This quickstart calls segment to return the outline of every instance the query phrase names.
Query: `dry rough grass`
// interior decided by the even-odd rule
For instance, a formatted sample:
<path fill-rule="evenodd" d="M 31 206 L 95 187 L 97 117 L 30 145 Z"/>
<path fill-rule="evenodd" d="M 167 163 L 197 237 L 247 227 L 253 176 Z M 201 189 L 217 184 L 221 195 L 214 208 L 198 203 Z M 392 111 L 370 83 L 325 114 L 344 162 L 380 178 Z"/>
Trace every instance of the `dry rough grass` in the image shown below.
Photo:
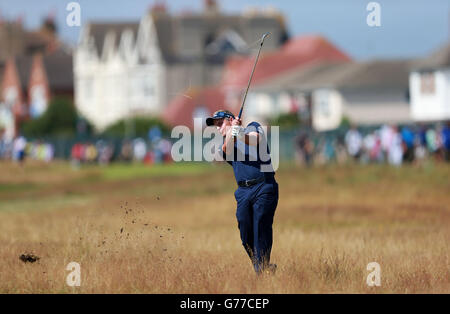
<path fill-rule="evenodd" d="M 235 216 L 234 179 L 228 165 L 184 166 L 190 171 L 177 170 L 169 176 L 160 175 L 165 169 L 150 172 L 143 166 L 133 166 L 141 176 L 127 176 L 123 165 L 107 168 L 87 167 L 75 172 L 65 163 L 45 164 L 27 163 L 24 168 L 8 163 L 0 163 L 0 293 L 450 293 L 450 167 L 446 165 L 426 165 L 420 168 L 408 167 L 396 169 L 385 166 L 333 166 L 305 169 L 284 164 L 277 174 L 280 190 L 280 199 L 275 218 L 272 260 L 278 264 L 278 272 L 273 276 L 257 278 L 241 245 Z M 71 260 L 81 264 L 81 287 L 66 286 L 66 266 Z M 374 261 L 381 265 L 381 287 L 366 286 L 367 264 Z M 23 253 L 36 254 L 40 259 L 33 263 L 25 263 L 18 258 Z"/>

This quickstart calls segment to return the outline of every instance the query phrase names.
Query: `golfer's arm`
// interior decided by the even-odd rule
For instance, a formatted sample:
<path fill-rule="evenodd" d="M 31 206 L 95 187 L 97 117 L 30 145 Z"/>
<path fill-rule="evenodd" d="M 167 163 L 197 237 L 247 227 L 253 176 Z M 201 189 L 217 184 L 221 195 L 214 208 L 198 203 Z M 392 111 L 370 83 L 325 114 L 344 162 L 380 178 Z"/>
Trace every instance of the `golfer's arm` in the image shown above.
<path fill-rule="evenodd" d="M 234 138 L 231 133 L 231 129 L 230 127 L 226 135 L 224 143 L 222 147 L 223 152 L 226 154 L 227 152 L 227 147 L 230 147 L 234 145 Z"/>
<path fill-rule="evenodd" d="M 245 143 L 250 146 L 257 146 L 257 145 L 261 140 L 260 134 L 257 132 L 250 132 L 247 134 L 245 134 Z"/>
<path fill-rule="evenodd" d="M 244 138 L 245 144 L 252 146 L 257 146 L 257 145 L 261 140 L 260 134 L 257 132 L 251 132 L 247 134 L 246 133 Z M 234 145 L 234 139 L 235 139 L 231 134 L 231 127 L 230 129 L 227 133 L 224 144 L 223 143 L 222 149 L 225 154 L 226 152 L 227 146 L 232 145 Z"/>

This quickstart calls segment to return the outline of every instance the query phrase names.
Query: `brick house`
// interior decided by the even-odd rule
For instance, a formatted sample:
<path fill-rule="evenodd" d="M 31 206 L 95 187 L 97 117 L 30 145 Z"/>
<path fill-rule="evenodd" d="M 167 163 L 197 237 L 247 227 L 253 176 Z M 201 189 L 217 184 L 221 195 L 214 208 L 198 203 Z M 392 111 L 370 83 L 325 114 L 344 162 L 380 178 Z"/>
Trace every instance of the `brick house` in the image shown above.
<path fill-rule="evenodd" d="M 27 118 L 39 116 L 46 108 L 51 97 L 58 95 L 65 95 L 73 98 L 73 80 L 72 57 L 70 50 L 57 38 L 56 27 L 52 16 L 46 18 L 39 29 L 30 31 L 24 29 L 21 20 L 11 21 L 0 20 L 0 134 L 8 138 L 16 136 L 20 128 L 20 123 Z"/>
<path fill-rule="evenodd" d="M 4 129 L 5 136 L 9 138 L 16 136 L 20 128 L 20 123 L 26 119 L 39 117 L 46 109 L 52 97 L 62 95 L 73 98 L 73 86 L 72 57 L 70 53 L 61 48 L 47 54 L 37 53 L 32 56 L 22 56 L 9 58 L 6 62 L 0 77 L 0 129 Z"/>

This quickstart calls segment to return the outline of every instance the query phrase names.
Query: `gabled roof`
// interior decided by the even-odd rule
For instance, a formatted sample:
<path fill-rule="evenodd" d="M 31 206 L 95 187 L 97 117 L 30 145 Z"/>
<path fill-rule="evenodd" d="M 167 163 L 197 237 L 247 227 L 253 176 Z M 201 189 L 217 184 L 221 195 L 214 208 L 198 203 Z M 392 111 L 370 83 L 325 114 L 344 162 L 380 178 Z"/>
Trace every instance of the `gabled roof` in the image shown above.
<path fill-rule="evenodd" d="M 350 57 L 340 50 L 326 39 L 320 36 L 311 35 L 309 36 L 303 36 L 295 38 L 289 41 L 278 51 L 273 53 L 261 54 L 259 61 L 255 70 L 252 82 L 253 86 L 260 84 L 265 81 L 293 68 L 307 65 L 311 63 L 322 61 L 333 62 L 343 62 L 350 61 Z M 234 57 L 230 58 L 226 65 L 224 73 L 223 85 L 228 86 L 241 87 L 246 85 L 255 61 L 255 56 L 250 57 Z"/>
<path fill-rule="evenodd" d="M 73 90 L 73 62 L 72 55 L 68 52 L 62 49 L 59 49 L 52 53 L 44 55 L 43 61 L 49 84 L 51 90 L 65 90 L 69 91 Z"/>
<path fill-rule="evenodd" d="M 306 66 L 291 70 L 254 88 L 255 92 L 256 91 L 309 90 L 328 87 L 344 89 L 361 88 L 397 88 L 404 89 L 408 88 L 409 72 L 411 61 L 407 60 L 373 60 L 365 62 L 315 62 Z"/>
<path fill-rule="evenodd" d="M 411 60 L 373 60 L 368 62 L 339 64 L 332 66 L 327 70 L 319 73 L 311 78 L 308 83 L 308 86 L 313 87 L 357 88 L 408 88 L 409 82 L 409 71 Z"/>
<path fill-rule="evenodd" d="M 2 90 L 2 86 L 3 76 L 5 68 L 5 64 L 4 62 L 0 62 L 0 90 Z"/>
<path fill-rule="evenodd" d="M 181 63 L 198 62 L 223 63 L 225 59 L 224 55 L 214 56 L 209 56 L 205 55 L 205 49 L 207 44 L 216 39 L 225 32 L 234 32 L 242 38 L 246 45 L 253 43 L 256 37 L 261 35 L 265 30 L 269 30 L 273 33 L 274 47 L 277 48 L 285 41 L 287 35 L 283 20 L 278 14 L 245 16 L 246 15 L 227 15 L 218 13 L 212 14 L 206 14 L 203 12 L 178 15 L 170 15 L 163 11 L 161 12 L 149 11 L 148 16 L 153 22 L 155 29 L 157 39 L 162 57 L 166 63 Z M 119 23 L 105 22 L 91 22 L 87 27 L 87 33 L 82 33 L 89 38 L 93 36 L 96 49 L 99 56 L 103 54 L 103 47 L 106 35 L 111 31 L 116 37 L 115 45 L 117 46 L 119 42 L 121 33 L 127 28 L 133 30 L 135 40 L 139 27 L 139 22 L 123 22 Z M 183 39 L 201 44 L 196 53 L 186 54 L 186 50 L 183 46 Z"/>
<path fill-rule="evenodd" d="M 251 16 L 215 14 L 211 15 L 200 13 L 192 13 L 183 15 L 175 16 L 167 14 L 156 14 L 148 13 L 152 15 L 162 56 L 167 63 L 188 62 L 203 60 L 204 56 L 200 53 L 199 55 L 188 57 L 184 56 L 184 49 L 180 44 L 181 40 L 181 36 L 193 36 L 193 40 L 207 44 L 203 41 L 208 34 L 214 37 L 213 41 L 224 32 L 229 31 L 235 32 L 241 36 L 247 45 L 255 41 L 255 32 L 266 28 L 274 31 L 274 40 L 278 41 L 276 46 L 279 46 L 282 42 L 285 30 L 282 21 L 278 18 L 274 16 L 265 16 L 261 15 Z M 217 58 L 211 58 L 209 61 L 215 62 Z M 224 62 L 223 58 L 217 61 Z M 206 47 L 201 47 L 201 52 Z"/>
<path fill-rule="evenodd" d="M 115 39 L 114 46 L 117 48 L 120 42 L 120 39 L 123 32 L 128 29 L 132 31 L 134 35 L 134 40 L 136 40 L 136 37 L 139 26 L 138 22 L 106 22 L 102 23 L 90 23 L 88 26 L 88 31 L 87 35 L 94 38 L 94 42 L 98 55 L 102 57 L 103 51 L 105 38 L 107 34 L 111 32 L 115 35 Z"/>
<path fill-rule="evenodd" d="M 21 56 L 14 59 L 21 86 L 21 87 L 24 91 L 28 86 L 33 58 L 32 56 Z"/>
<path fill-rule="evenodd" d="M 59 48 L 51 53 L 45 54 L 42 59 L 44 68 L 49 84 L 50 90 L 58 90 L 73 91 L 73 76 L 72 55 L 61 48 Z M 34 56 L 20 56 L 13 59 L 15 64 L 22 89 L 25 90 L 28 88 Z M 1 79 L 3 76 L 4 69 L 0 66 Z"/>
<path fill-rule="evenodd" d="M 302 65 L 291 70 L 288 70 L 279 75 L 269 79 L 258 85 L 252 88 L 252 91 L 270 91 L 293 90 L 306 89 L 306 88 L 313 77 L 317 76 L 324 72 L 330 71 L 331 68 L 338 66 L 345 62 L 327 62 L 314 61 L 306 65 Z"/>
<path fill-rule="evenodd" d="M 429 56 L 425 58 L 420 59 L 416 61 L 412 64 L 412 69 L 419 70 L 429 70 L 447 67 L 450 67 L 450 42 L 448 42 Z"/>
<path fill-rule="evenodd" d="M 13 56 L 30 55 L 37 52 L 46 53 L 46 52 L 62 45 L 62 43 L 55 34 L 42 29 L 31 31 L 25 29 L 20 21 L 0 21 L 0 38 L 2 41 L 0 44 L 0 61 L 4 61 Z"/>

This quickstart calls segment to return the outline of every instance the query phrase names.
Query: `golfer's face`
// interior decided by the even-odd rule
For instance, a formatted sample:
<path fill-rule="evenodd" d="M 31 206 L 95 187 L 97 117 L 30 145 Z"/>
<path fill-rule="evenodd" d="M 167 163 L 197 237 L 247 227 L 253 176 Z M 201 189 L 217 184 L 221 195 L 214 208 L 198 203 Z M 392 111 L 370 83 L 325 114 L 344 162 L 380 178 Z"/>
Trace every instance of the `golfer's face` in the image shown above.
<path fill-rule="evenodd" d="M 214 120 L 214 126 L 216 126 L 216 127 L 222 135 L 222 136 L 226 136 L 227 126 L 229 126 L 228 120 L 224 119 L 226 118 L 220 118 L 222 119 L 218 119 Z"/>

